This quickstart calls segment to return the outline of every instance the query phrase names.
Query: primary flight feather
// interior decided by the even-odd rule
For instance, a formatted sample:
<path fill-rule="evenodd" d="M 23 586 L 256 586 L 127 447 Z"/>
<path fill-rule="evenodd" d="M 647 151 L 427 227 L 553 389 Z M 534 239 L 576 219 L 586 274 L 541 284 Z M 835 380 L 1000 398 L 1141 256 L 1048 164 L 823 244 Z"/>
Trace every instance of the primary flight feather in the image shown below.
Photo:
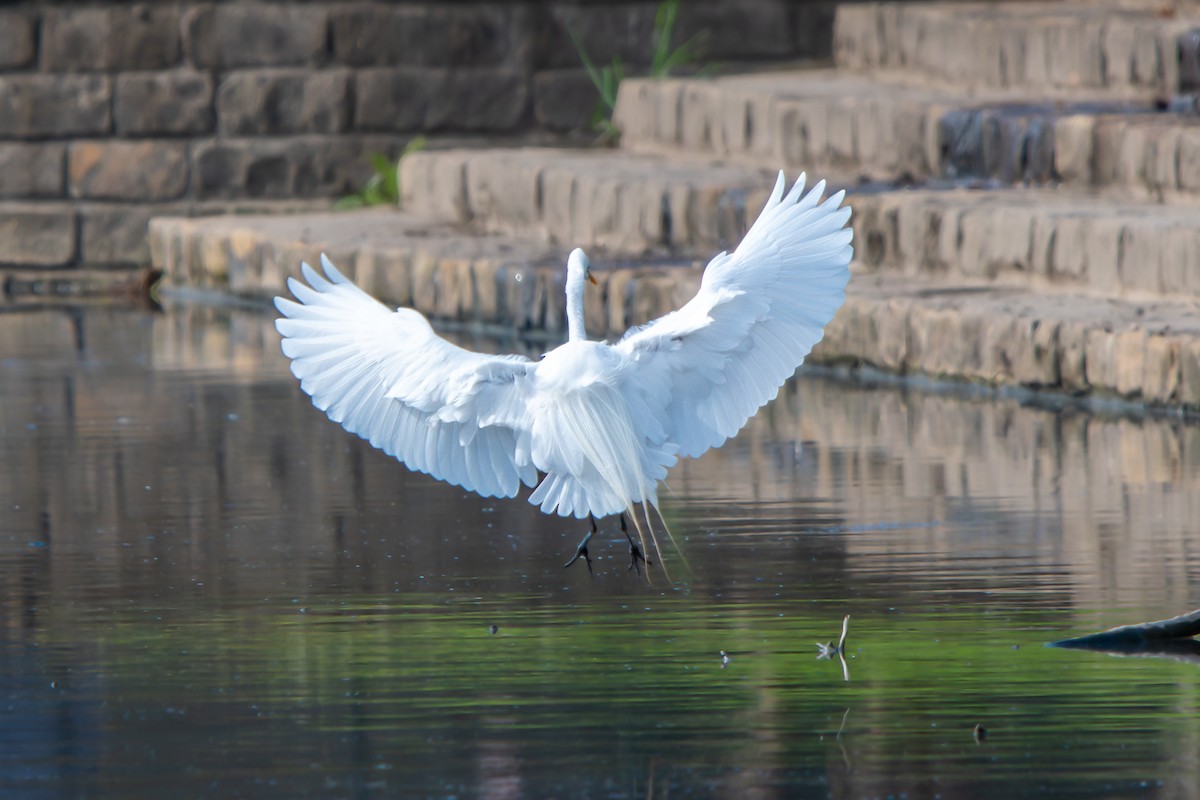
<path fill-rule="evenodd" d="M 657 507 L 657 486 L 679 457 L 694 457 L 732 437 L 802 363 L 843 301 L 852 255 L 849 207 L 842 207 L 843 191 L 823 199 L 824 181 L 805 194 L 803 174 L 787 194 L 782 171 L 766 206 L 734 252 L 718 254 L 706 267 L 696 296 L 679 309 L 629 332 L 615 344 L 587 340 L 584 329 L 583 290 L 590 277 L 587 257 L 578 248 L 568 256 L 566 290 L 568 341 L 536 361 L 520 356 L 485 355 L 461 349 L 437 335 L 423 315 L 411 309 L 390 310 L 358 288 L 322 256 L 323 275 L 305 263 L 301 268 L 307 284 L 290 277 L 287 285 L 296 299 L 275 298 L 283 350 L 303 388 L 330 418 L 413 469 L 486 496 L 514 497 L 522 484 L 535 488 L 529 499 L 547 513 L 581 518 L 631 512 L 635 504 Z"/>

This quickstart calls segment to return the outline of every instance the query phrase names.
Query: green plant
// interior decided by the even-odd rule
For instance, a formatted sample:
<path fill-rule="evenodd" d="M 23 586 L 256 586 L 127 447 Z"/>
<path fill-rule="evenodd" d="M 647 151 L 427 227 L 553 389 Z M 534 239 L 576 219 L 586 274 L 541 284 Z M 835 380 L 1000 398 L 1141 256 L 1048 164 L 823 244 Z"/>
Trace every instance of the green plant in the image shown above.
<path fill-rule="evenodd" d="M 619 57 L 614 56 L 611 65 L 598 69 L 590 59 L 578 35 L 572 29 L 567 30 L 590 79 L 600 95 L 592 114 L 591 125 L 593 129 L 601 131 L 603 137 L 616 139 L 620 133 L 612 123 L 611 119 L 615 106 L 619 85 L 624 76 L 624 67 Z"/>
<path fill-rule="evenodd" d="M 675 48 L 671 47 L 671 39 L 681 0 L 664 0 L 657 9 L 652 37 L 653 50 L 651 55 L 649 73 L 653 77 L 666 77 L 679 67 L 695 63 L 698 57 L 698 46 L 701 42 L 702 34 L 697 35 Z M 626 73 L 623 62 L 615 55 L 610 65 L 598 69 L 588 55 L 580 37 L 575 31 L 568 28 L 568 33 L 584 67 L 591 81 L 599 93 L 599 99 L 592 115 L 592 128 L 601 132 L 601 139 L 614 140 L 619 137 L 620 132 L 612 122 L 619 86 Z"/>
<path fill-rule="evenodd" d="M 703 33 L 698 34 L 672 50 L 670 42 L 681 0 L 665 0 L 657 9 L 653 35 L 654 43 L 650 69 L 650 75 L 654 77 L 665 77 L 678 67 L 694 64 L 699 56 L 698 50 L 702 41 Z"/>
<path fill-rule="evenodd" d="M 374 172 L 360 191 L 338 199 L 334 209 L 343 210 L 382 205 L 396 205 L 399 200 L 399 184 L 397 162 L 393 161 L 383 154 L 375 153 L 368 157 Z M 402 152 L 401 157 L 420 150 L 426 146 L 426 140 L 419 136 L 409 141 Z"/>

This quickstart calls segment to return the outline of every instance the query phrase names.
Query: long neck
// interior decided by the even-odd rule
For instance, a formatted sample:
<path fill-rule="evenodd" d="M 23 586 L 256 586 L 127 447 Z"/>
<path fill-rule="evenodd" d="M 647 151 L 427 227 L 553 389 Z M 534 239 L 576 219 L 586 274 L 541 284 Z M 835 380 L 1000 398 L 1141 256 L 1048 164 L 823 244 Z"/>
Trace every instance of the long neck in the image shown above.
<path fill-rule="evenodd" d="M 568 341 L 574 341 L 586 340 L 583 294 L 585 289 L 583 280 L 568 280 L 566 288 L 566 308 L 568 328 Z"/>

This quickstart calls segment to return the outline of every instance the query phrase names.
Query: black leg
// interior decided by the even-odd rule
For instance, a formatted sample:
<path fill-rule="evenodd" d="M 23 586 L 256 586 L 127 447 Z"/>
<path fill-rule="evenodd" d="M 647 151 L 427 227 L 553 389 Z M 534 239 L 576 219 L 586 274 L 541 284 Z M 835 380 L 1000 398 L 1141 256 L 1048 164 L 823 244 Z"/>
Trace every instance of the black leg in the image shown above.
<path fill-rule="evenodd" d="M 646 563 L 649 566 L 651 562 L 647 560 L 639 547 L 632 539 L 627 529 L 624 513 L 620 514 L 620 522 L 621 530 L 626 536 L 630 546 L 630 554 L 631 560 L 628 570 L 636 570 L 640 577 L 640 571 L 639 560 Z"/>
<path fill-rule="evenodd" d="M 564 564 L 564 568 L 568 568 L 582 556 L 584 559 L 590 575 L 593 575 L 590 556 L 588 550 L 588 544 L 593 535 L 597 532 L 597 527 L 593 516 L 589 515 L 589 519 L 591 524 L 591 529 L 577 547 L 575 554 Z"/>

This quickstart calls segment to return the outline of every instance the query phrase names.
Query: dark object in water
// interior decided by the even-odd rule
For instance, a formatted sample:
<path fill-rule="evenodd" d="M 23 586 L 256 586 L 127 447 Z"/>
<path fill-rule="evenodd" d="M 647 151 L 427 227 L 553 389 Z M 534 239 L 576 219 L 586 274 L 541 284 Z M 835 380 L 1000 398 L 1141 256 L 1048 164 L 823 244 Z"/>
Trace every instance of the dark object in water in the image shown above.
<path fill-rule="evenodd" d="M 1050 643 L 1051 648 L 1070 648 L 1078 650 L 1100 650 L 1130 654 L 1151 654 L 1155 652 L 1177 656 L 1200 654 L 1200 643 L 1193 639 L 1200 631 L 1200 607 L 1190 612 L 1170 618 L 1133 625 L 1123 625 L 1110 630 Z"/>

